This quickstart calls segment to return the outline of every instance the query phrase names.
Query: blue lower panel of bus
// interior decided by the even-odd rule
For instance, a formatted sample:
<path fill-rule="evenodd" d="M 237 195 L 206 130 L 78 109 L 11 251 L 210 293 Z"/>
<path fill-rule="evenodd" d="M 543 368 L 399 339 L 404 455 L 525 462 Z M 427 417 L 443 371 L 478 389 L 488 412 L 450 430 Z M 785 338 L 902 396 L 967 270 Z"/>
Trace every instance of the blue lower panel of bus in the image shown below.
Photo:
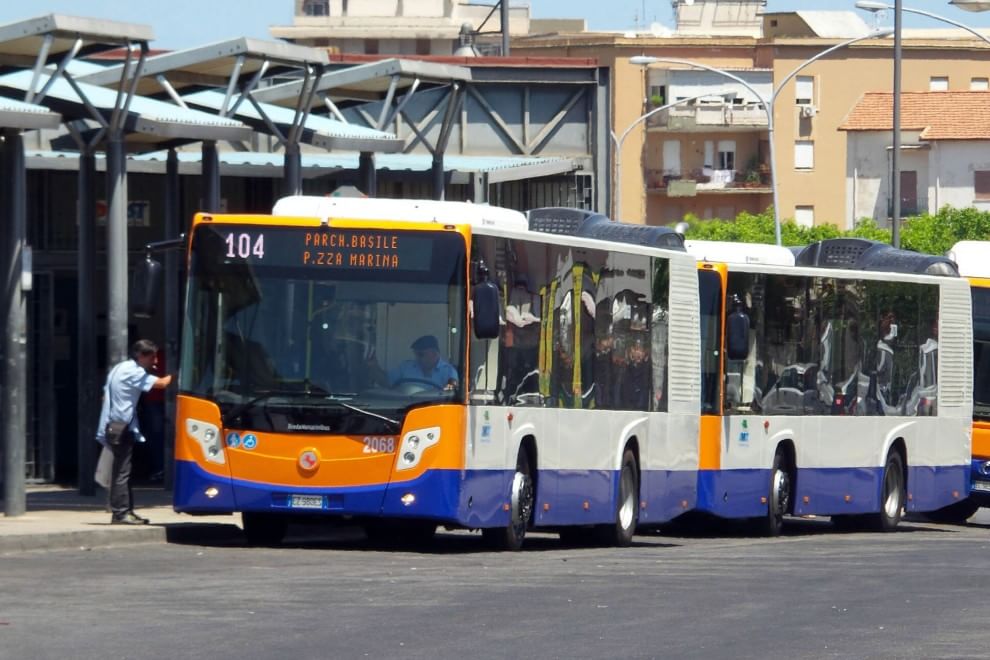
<path fill-rule="evenodd" d="M 508 501 L 514 472 L 509 470 L 433 470 L 415 480 L 384 485 L 330 489 L 298 487 L 286 488 L 246 481 L 220 478 L 206 472 L 191 462 L 177 461 L 173 504 L 177 511 L 191 513 L 227 513 L 237 511 L 270 511 L 398 517 L 421 517 L 472 528 L 508 525 L 509 515 L 504 506 Z M 538 472 L 535 523 L 544 526 L 608 523 L 614 521 L 619 489 L 619 473 L 615 471 L 543 471 Z M 640 522 L 665 522 L 695 504 L 696 472 L 647 471 L 642 474 Z M 320 497 L 318 505 L 309 499 L 307 508 L 293 508 L 292 495 Z M 217 492 L 212 498 L 206 494 L 213 489 Z"/>
<path fill-rule="evenodd" d="M 984 471 L 984 466 L 988 463 L 987 459 L 979 458 L 972 461 L 970 470 L 971 484 L 970 498 L 975 502 L 981 506 L 986 507 L 990 506 L 990 474 Z"/>
<path fill-rule="evenodd" d="M 880 510 L 882 468 L 865 468 L 799 468 L 794 494 L 796 515 L 828 515 L 873 513 Z M 741 469 L 716 471 L 707 470 L 699 471 L 698 486 L 698 509 L 721 517 L 732 518 L 758 517 L 766 514 L 768 505 L 760 500 L 768 495 L 770 470 Z M 932 511 L 957 501 L 953 493 L 964 495 L 968 492 L 969 466 L 909 466 L 908 471 L 908 490 L 910 497 L 906 507 L 910 511 Z"/>

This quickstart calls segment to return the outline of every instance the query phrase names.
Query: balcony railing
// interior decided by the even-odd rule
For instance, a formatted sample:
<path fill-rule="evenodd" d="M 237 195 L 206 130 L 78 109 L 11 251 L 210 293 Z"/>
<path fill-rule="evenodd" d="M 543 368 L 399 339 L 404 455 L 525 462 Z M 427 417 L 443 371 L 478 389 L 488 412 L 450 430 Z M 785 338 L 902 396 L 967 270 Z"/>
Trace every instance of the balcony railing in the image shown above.
<path fill-rule="evenodd" d="M 689 104 L 681 106 L 675 106 L 657 113 L 648 119 L 648 127 L 672 130 L 685 130 L 713 128 L 766 128 L 768 124 L 766 112 L 760 104 L 739 105 L 725 104 Z"/>
<path fill-rule="evenodd" d="M 769 170 L 764 168 L 746 171 L 730 170 L 717 170 L 704 168 L 676 174 L 663 170 L 646 170 L 647 190 L 665 193 L 671 196 L 691 196 L 707 192 L 742 192 L 765 193 L 771 192 L 771 178 Z"/>

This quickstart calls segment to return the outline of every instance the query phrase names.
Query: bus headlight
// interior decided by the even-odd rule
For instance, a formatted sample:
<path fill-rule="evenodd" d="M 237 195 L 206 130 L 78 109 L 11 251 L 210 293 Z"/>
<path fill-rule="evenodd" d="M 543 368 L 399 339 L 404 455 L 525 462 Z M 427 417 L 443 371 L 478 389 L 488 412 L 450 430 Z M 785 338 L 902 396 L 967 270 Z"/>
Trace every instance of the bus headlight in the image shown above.
<path fill-rule="evenodd" d="M 411 469 L 417 466 L 425 450 L 439 442 L 440 438 L 440 427 L 431 427 L 423 429 L 418 429 L 407 432 L 403 437 L 398 454 L 399 458 L 395 470 L 404 470 Z"/>
<path fill-rule="evenodd" d="M 990 476 L 990 461 L 986 461 L 980 466 L 980 470 L 983 475 L 987 475 Z"/>
<path fill-rule="evenodd" d="M 221 464 L 225 464 L 225 455 L 220 442 L 221 438 L 218 427 L 210 423 L 193 419 L 186 419 L 186 434 L 197 443 L 200 447 L 206 460 L 210 462 Z"/>

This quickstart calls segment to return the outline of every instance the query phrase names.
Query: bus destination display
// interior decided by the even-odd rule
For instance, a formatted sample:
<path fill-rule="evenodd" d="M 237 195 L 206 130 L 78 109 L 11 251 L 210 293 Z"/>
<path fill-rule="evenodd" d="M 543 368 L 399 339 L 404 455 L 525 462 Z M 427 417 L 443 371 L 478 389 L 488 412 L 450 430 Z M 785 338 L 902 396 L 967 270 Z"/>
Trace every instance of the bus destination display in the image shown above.
<path fill-rule="evenodd" d="M 436 236 L 399 231 L 372 231 L 325 228 L 316 229 L 296 228 L 260 228 L 241 226 L 217 228 L 223 243 L 222 255 L 227 262 L 243 260 L 256 265 L 260 265 L 389 271 L 395 270 L 412 271 L 423 271 L 431 269 L 432 251 Z"/>

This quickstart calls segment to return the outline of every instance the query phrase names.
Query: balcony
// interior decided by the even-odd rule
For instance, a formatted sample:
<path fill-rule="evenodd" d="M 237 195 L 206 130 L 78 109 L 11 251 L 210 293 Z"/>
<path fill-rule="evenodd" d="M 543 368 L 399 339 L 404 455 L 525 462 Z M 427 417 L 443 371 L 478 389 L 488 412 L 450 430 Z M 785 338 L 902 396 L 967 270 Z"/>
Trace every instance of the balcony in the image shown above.
<path fill-rule="evenodd" d="M 648 129 L 657 131 L 700 132 L 718 130 L 766 130 L 768 126 L 767 115 L 761 104 L 706 104 L 687 104 L 669 108 L 654 115 L 647 120 Z"/>
<path fill-rule="evenodd" d="M 772 194 L 770 173 L 768 169 L 759 169 L 746 171 L 728 170 L 715 170 L 704 168 L 676 175 L 660 170 L 646 170 L 647 191 L 652 194 L 658 194 L 670 197 L 692 197 L 705 194 Z"/>

